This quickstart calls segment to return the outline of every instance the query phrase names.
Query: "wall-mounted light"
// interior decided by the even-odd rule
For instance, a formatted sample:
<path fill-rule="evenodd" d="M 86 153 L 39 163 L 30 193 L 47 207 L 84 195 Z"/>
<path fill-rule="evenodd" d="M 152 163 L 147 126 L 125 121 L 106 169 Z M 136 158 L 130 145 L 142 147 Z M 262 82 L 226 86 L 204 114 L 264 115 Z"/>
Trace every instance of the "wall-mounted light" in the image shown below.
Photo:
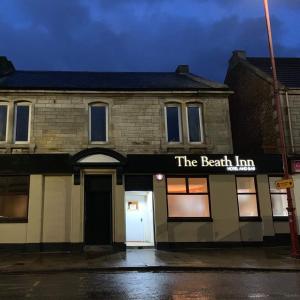
<path fill-rule="evenodd" d="M 155 176 L 158 181 L 162 181 L 164 179 L 164 175 L 162 174 L 156 174 Z"/>

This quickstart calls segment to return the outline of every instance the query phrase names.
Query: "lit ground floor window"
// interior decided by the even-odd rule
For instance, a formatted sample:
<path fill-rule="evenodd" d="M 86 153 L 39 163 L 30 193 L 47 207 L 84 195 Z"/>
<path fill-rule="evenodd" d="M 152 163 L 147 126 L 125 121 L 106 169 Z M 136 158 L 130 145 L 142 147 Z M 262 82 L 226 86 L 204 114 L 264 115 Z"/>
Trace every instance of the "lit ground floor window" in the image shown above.
<path fill-rule="evenodd" d="M 195 218 L 210 217 L 209 191 L 208 190 L 208 179 L 205 177 L 167 177 L 167 190 L 168 212 L 168 217 L 173 218 Z"/>
<path fill-rule="evenodd" d="M 287 217 L 288 215 L 287 206 L 288 208 L 287 197 L 287 190 L 285 189 L 277 189 L 276 186 L 276 181 L 283 179 L 280 177 L 269 177 L 270 193 L 272 208 L 273 217 Z"/>
<path fill-rule="evenodd" d="M 3 221 L 13 219 L 27 220 L 28 204 L 29 176 L 0 176 L 0 220 Z"/>

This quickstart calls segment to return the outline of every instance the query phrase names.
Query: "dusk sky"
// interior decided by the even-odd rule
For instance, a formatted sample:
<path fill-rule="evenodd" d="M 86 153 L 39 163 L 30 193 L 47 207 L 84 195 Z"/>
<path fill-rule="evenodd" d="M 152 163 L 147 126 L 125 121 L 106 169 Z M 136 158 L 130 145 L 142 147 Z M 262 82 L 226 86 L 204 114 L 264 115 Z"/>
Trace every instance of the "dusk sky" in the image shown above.
<path fill-rule="evenodd" d="M 18 70 L 138 71 L 174 71 L 178 64 L 189 64 L 192 72 L 214 80 L 223 81 L 228 60 L 233 49 L 243 49 L 251 56 L 264 56 L 268 55 L 263 5 L 263 0 L 50 0 L 1 0 L 0 19 L 0 54 L 8 57 Z M 269 0 L 271 13 L 276 56 L 299 56 L 300 42 L 300 0 Z"/>

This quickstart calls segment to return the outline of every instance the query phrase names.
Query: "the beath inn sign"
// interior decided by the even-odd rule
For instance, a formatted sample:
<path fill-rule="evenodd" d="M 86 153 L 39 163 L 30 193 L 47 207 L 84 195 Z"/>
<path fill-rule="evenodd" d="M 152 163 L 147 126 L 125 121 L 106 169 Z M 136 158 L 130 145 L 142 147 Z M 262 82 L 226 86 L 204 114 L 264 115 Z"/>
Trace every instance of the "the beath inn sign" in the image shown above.
<path fill-rule="evenodd" d="M 172 154 L 144 155 L 134 154 L 127 156 L 127 160 L 125 168 L 125 173 L 150 173 L 154 174 L 158 173 L 167 174 L 253 174 L 276 174 L 280 175 L 282 171 L 281 155 L 254 155 L 232 154 Z"/>
<path fill-rule="evenodd" d="M 217 159 L 211 159 L 207 156 L 203 155 L 201 157 L 200 155 L 198 159 L 191 159 L 193 160 L 188 159 L 186 155 L 182 156 L 175 156 L 175 160 L 177 161 L 177 166 L 180 167 L 199 167 L 197 166 L 204 167 L 225 167 L 227 171 L 254 171 L 256 170 L 255 163 L 253 159 L 241 159 L 237 154 L 233 159 L 229 159 L 227 155 L 225 155 L 221 158 Z"/>

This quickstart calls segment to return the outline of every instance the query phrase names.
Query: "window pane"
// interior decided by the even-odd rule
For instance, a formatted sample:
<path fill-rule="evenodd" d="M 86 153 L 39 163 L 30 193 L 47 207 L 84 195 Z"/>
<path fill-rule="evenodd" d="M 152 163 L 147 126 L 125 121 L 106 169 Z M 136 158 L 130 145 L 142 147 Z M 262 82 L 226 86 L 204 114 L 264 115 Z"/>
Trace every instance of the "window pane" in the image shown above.
<path fill-rule="evenodd" d="M 237 182 L 237 192 L 240 193 L 254 193 L 256 192 L 255 185 L 254 177 L 238 177 L 236 178 Z"/>
<path fill-rule="evenodd" d="M 189 193 L 207 193 L 207 179 L 205 178 L 190 178 L 188 179 L 189 185 Z"/>
<path fill-rule="evenodd" d="M 209 208 L 209 204 L 208 195 L 168 195 L 168 207 L 169 217 L 210 217 Z"/>
<path fill-rule="evenodd" d="M 178 114 L 179 112 L 179 108 L 175 106 L 171 107 L 169 106 L 166 108 L 167 112 L 167 124 L 168 138 L 168 142 L 179 142 L 180 140 L 180 131 L 179 118 Z"/>
<path fill-rule="evenodd" d="M 286 208 L 288 207 L 287 199 L 287 195 L 285 194 L 278 194 L 276 195 L 272 194 L 271 197 L 272 204 L 273 216 L 288 216 L 288 213 Z"/>
<path fill-rule="evenodd" d="M 192 142 L 201 142 L 201 134 L 200 115 L 199 107 L 192 107 L 192 106 L 187 108 L 188 110 L 188 117 L 189 137 L 189 141 Z"/>
<path fill-rule="evenodd" d="M 0 176 L 0 193 L 25 193 L 25 195 L 28 191 L 29 181 L 29 177 L 27 176 Z"/>
<path fill-rule="evenodd" d="M 28 196 L 26 195 L 19 195 L 10 194 L 6 195 L 0 195 L 0 218 L 27 218 L 27 210 Z"/>
<path fill-rule="evenodd" d="M 5 105 L 0 105 L 0 141 L 6 141 L 6 134 L 7 116 L 7 106 Z"/>
<path fill-rule="evenodd" d="M 6 192 L 7 192 L 7 178 L 9 177 L 0 176 L 0 194 L 2 194 Z"/>
<path fill-rule="evenodd" d="M 15 141 L 28 141 L 29 118 L 29 106 L 21 105 L 17 105 L 16 108 L 16 116 Z"/>
<path fill-rule="evenodd" d="M 106 133 L 106 107 L 104 106 L 93 106 L 89 109 L 91 109 L 91 141 L 105 141 L 107 140 Z"/>
<path fill-rule="evenodd" d="M 26 194 L 28 193 L 29 183 L 29 177 L 27 176 L 8 176 L 6 185 L 7 187 L 7 191 L 8 193 L 19 194 Z"/>
<path fill-rule="evenodd" d="M 0 176 L 0 218 L 27 218 L 28 197 L 29 183 L 29 176 Z"/>
<path fill-rule="evenodd" d="M 247 217 L 258 216 L 257 203 L 256 195 L 252 195 L 248 194 L 250 195 L 238 195 L 238 200 L 240 217 Z"/>
<path fill-rule="evenodd" d="M 269 177 L 270 188 L 270 192 L 273 193 L 285 193 L 287 192 L 286 189 L 277 189 L 276 186 L 275 182 L 279 180 L 282 180 L 282 177 Z"/>
<path fill-rule="evenodd" d="M 185 178 L 167 178 L 167 187 L 168 193 L 186 193 L 186 182 Z"/>

